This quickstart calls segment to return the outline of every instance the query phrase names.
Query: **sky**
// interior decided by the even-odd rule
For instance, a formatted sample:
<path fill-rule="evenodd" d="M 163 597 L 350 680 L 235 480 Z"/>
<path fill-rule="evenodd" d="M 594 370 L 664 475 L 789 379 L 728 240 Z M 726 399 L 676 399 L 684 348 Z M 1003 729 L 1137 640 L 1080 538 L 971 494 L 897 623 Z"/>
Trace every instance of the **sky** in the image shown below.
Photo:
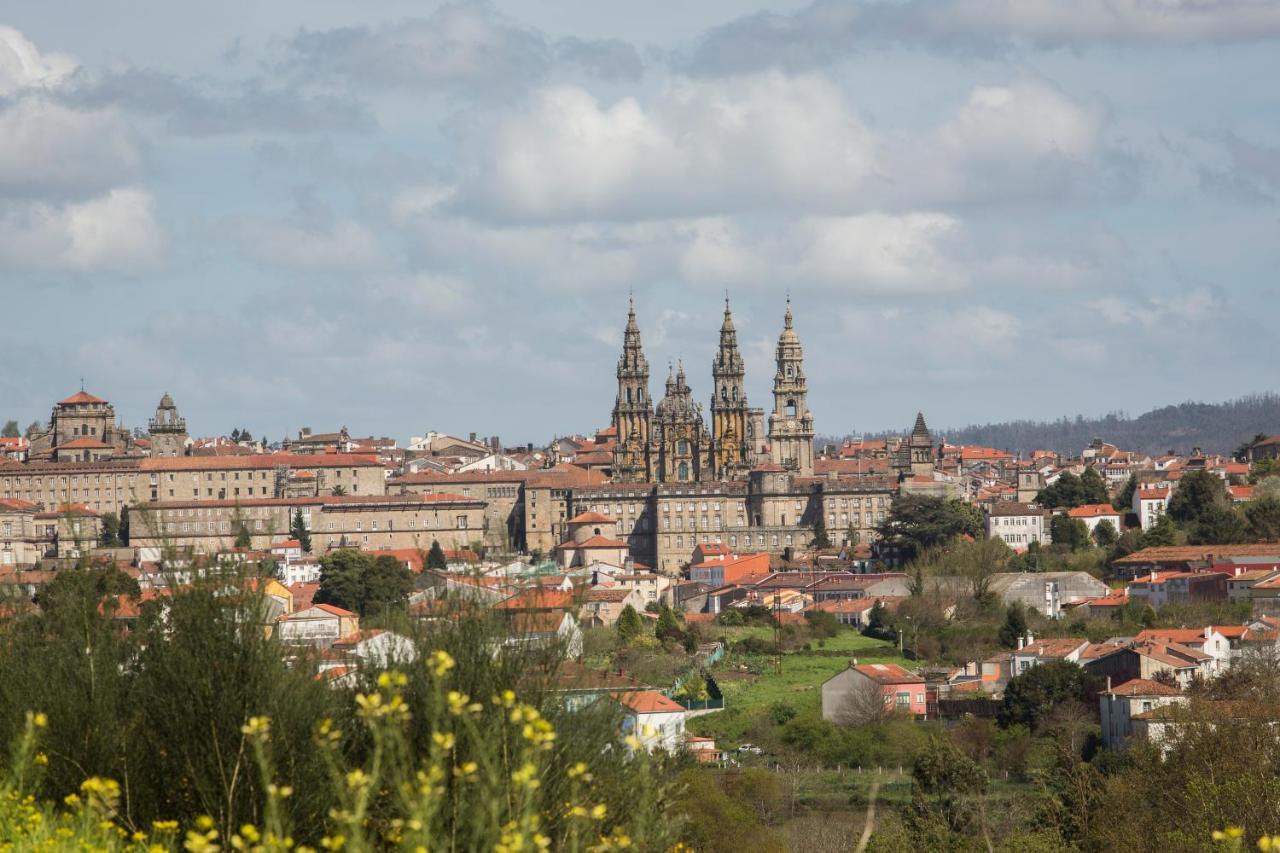
<path fill-rule="evenodd" d="M 629 292 L 634 294 L 656 401 L 669 363 L 682 359 L 695 395 L 706 402 L 725 293 L 731 298 L 753 406 L 771 406 L 772 356 L 789 293 L 806 357 L 810 408 L 823 435 L 909 429 L 918 409 L 936 426 L 1124 411 L 1273 390 L 1280 283 L 1280 0 L 699 0 L 526 0 L 439 4 L 393 0 L 228 0 L 215 4 L 46 0 L 0 8 L 0 420 L 47 420 L 51 404 L 81 387 L 110 400 L 127 425 L 143 425 L 167 390 L 198 436 L 244 428 L 275 440 L 304 426 L 407 438 L 431 429 L 535 443 L 608 425 Z"/>

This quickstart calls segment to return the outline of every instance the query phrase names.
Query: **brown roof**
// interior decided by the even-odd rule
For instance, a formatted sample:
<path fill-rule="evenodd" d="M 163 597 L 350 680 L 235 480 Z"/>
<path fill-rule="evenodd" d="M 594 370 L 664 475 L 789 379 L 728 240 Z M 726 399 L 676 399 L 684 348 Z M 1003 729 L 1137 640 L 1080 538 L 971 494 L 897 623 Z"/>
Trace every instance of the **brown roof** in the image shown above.
<path fill-rule="evenodd" d="M 1280 558 L 1280 544 L 1255 543 L 1238 545 L 1209 545 L 1163 546 L 1146 548 L 1114 561 L 1118 565 L 1128 565 L 1163 562 L 1181 562 L 1208 561 L 1209 557 L 1222 558 L 1247 557 L 1251 556 Z"/>
<path fill-rule="evenodd" d="M 685 708 L 657 691 L 650 690 L 613 693 L 611 697 L 630 710 L 639 714 L 684 712 Z"/>
<path fill-rule="evenodd" d="M 1174 687 L 1147 679 L 1135 678 L 1113 687 L 1108 691 L 1103 691 L 1118 696 L 1171 696 L 1180 695 L 1181 691 Z"/>
<path fill-rule="evenodd" d="M 82 390 L 60 401 L 57 405 L 96 404 L 104 404 L 108 402 Z"/>
<path fill-rule="evenodd" d="M 609 524 L 616 523 L 614 519 L 598 512 L 583 512 L 568 520 L 567 524 L 588 523 L 596 523 Z"/>
<path fill-rule="evenodd" d="M 907 670 L 899 665 L 890 663 L 855 664 L 851 668 L 863 675 L 881 684 L 924 683 L 924 679 L 918 675 Z"/>

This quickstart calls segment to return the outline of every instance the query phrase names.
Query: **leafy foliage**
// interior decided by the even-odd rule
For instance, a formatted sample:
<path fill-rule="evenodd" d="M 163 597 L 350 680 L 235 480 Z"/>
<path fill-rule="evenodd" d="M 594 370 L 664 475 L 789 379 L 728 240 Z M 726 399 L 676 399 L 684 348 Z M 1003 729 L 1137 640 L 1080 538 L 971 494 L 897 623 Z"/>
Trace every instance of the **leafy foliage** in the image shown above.
<path fill-rule="evenodd" d="M 425 562 L 425 567 L 429 569 L 438 570 L 442 571 L 447 569 L 447 558 L 438 540 L 433 539 L 432 544 L 427 555 Z"/>
<path fill-rule="evenodd" d="M 1014 725 L 1023 725 L 1034 731 L 1058 705 L 1070 701 L 1086 702 L 1093 681 L 1080 666 L 1070 662 L 1057 661 L 1035 666 L 1011 679 L 1006 687 L 997 720 L 1004 729 Z"/>
<path fill-rule="evenodd" d="M 906 559 L 913 559 L 925 550 L 950 544 L 956 537 L 966 536 L 977 538 L 983 536 L 983 524 L 981 516 L 974 506 L 955 499 L 945 499 L 922 495 L 904 494 L 895 499 L 886 520 L 878 529 L 882 540 L 901 549 Z"/>
<path fill-rule="evenodd" d="M 367 616 L 377 615 L 403 606 L 413 587 L 412 573 L 391 555 L 374 556 L 351 549 L 339 549 L 320 557 L 320 583 L 314 599 L 316 603 L 331 604 Z"/>

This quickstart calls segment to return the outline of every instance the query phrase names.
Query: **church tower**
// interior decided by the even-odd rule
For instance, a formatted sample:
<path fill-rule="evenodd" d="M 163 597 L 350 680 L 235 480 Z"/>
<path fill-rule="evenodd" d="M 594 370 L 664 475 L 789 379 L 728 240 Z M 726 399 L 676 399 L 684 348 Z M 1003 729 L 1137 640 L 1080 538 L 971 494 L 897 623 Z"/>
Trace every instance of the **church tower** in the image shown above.
<path fill-rule="evenodd" d="M 161 398 L 154 416 L 149 423 L 149 435 L 152 457 L 175 457 L 185 455 L 188 436 L 185 420 L 179 415 L 172 397 L 166 392 Z"/>
<path fill-rule="evenodd" d="M 616 433 L 613 473 L 613 479 L 618 482 L 644 482 L 650 479 L 650 421 L 653 409 L 649 393 L 649 367 L 643 351 L 635 313 L 634 300 L 630 300 L 622 352 L 617 365 L 618 390 L 612 417 Z"/>
<path fill-rule="evenodd" d="M 783 330 L 779 339 L 776 352 L 777 369 L 774 380 L 774 409 L 769 419 L 769 442 L 772 461 L 800 476 L 813 476 L 813 458 L 814 422 L 807 405 L 807 387 L 803 371 L 803 349 L 794 329 L 790 301 L 788 297 Z"/>
<path fill-rule="evenodd" d="M 711 405 L 712 427 L 714 446 L 714 476 L 721 479 L 732 479 L 745 477 L 751 466 L 752 457 L 748 433 L 748 408 L 744 385 L 745 371 L 743 360 L 739 350 L 728 298 L 726 297 L 718 351 L 713 363 L 713 393 Z"/>
<path fill-rule="evenodd" d="M 701 404 L 694 401 L 682 364 L 674 375 L 669 374 L 663 399 L 657 404 L 653 426 L 653 438 L 650 454 L 655 470 L 652 480 L 666 483 L 681 482 L 697 482 L 710 478 L 711 444 L 703 419 Z"/>

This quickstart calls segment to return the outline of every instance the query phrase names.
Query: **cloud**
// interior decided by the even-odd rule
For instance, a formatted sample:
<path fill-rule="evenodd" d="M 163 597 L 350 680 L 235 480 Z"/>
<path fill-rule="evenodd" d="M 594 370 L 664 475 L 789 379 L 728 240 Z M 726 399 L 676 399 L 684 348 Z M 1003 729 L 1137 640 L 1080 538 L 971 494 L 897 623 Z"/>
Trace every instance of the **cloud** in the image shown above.
<path fill-rule="evenodd" d="M 1179 294 L 1131 299 L 1115 296 L 1108 296 L 1091 302 L 1101 319 L 1111 325 L 1134 326 L 1146 329 L 1157 329 L 1170 326 L 1190 327 L 1223 317 L 1227 306 L 1225 296 L 1218 290 L 1207 287 L 1198 287 Z"/>
<path fill-rule="evenodd" d="M 12 27 L 0 25 L 0 97 L 8 97 L 26 89 L 44 89 L 56 87 L 72 73 L 77 66 L 76 60 L 69 56 L 51 53 L 43 54 L 20 32 Z"/>
<path fill-rule="evenodd" d="M 550 39 L 540 32 L 507 19 L 485 2 L 443 5 L 426 18 L 407 19 L 376 28 L 363 26 L 299 32 L 291 41 L 281 68 L 310 77 L 419 91 L 449 89 L 486 90 L 521 89 L 546 77 L 560 65 L 573 65 L 605 80 L 633 80 L 641 75 L 644 64 L 634 46 L 618 40 Z"/>
<path fill-rule="evenodd" d="M 1228 131 L 1219 138 L 1216 152 L 1226 161 L 1220 165 L 1200 164 L 1196 166 L 1202 185 L 1225 196 L 1250 202 L 1273 201 L 1280 197 L 1280 147 L 1272 147 L 1252 142 Z"/>
<path fill-rule="evenodd" d="M 696 73 L 737 73 L 765 68 L 806 70 L 837 62 L 868 46 L 905 45 L 971 53 L 1002 52 L 1021 42 L 1045 48 L 1079 48 L 1101 43 L 1162 44 L 1229 43 L 1268 40 L 1280 36 L 1280 3 L 1275 0 L 1008 0 L 908 0 L 904 2 L 817 0 L 791 14 L 763 12 L 738 19 L 708 31 L 685 65 Z"/>
<path fill-rule="evenodd" d="M 74 110 L 43 97 L 27 96 L 0 108 L 0 196 L 84 196 L 98 193 L 110 187 L 133 182 L 141 171 L 142 155 L 133 133 L 121 116 L 113 110 Z"/>
<path fill-rule="evenodd" d="M 545 219 L 602 217 L 642 218 L 709 213 L 734 208 L 835 204 L 856 190 L 875 164 L 874 140 L 833 84 L 819 77 L 789 77 L 775 73 L 727 81 L 675 81 L 646 106 L 631 96 L 606 105 L 584 89 L 570 86 L 549 87 L 538 92 L 524 111 L 499 115 L 474 140 L 482 162 L 456 202 L 459 206 L 504 217 Z"/>
<path fill-rule="evenodd" d="M 84 272 L 141 272 L 158 267 L 164 247 L 164 241 L 154 215 L 154 200 L 148 192 L 135 188 L 118 188 L 96 199 L 59 206 L 37 203 L 0 214 L 0 266 Z"/>
<path fill-rule="evenodd" d="M 366 226 L 350 219 L 324 223 L 301 224 L 296 222 L 246 220 L 237 224 L 240 241 L 247 255 L 259 263 L 289 269 L 326 272 L 349 272 L 367 270 L 382 265 L 383 261 L 377 238 Z"/>
<path fill-rule="evenodd" d="M 238 133 L 303 134 L 337 131 L 357 132 L 370 130 L 377 125 L 365 104 L 351 95 L 331 92 L 309 92 L 298 86 L 252 79 L 220 86 L 147 69 L 125 67 L 98 74 L 79 73 L 68 82 L 61 97 L 71 105 L 88 107 L 115 106 L 134 112 L 166 117 L 168 131 L 195 137 Z"/>

